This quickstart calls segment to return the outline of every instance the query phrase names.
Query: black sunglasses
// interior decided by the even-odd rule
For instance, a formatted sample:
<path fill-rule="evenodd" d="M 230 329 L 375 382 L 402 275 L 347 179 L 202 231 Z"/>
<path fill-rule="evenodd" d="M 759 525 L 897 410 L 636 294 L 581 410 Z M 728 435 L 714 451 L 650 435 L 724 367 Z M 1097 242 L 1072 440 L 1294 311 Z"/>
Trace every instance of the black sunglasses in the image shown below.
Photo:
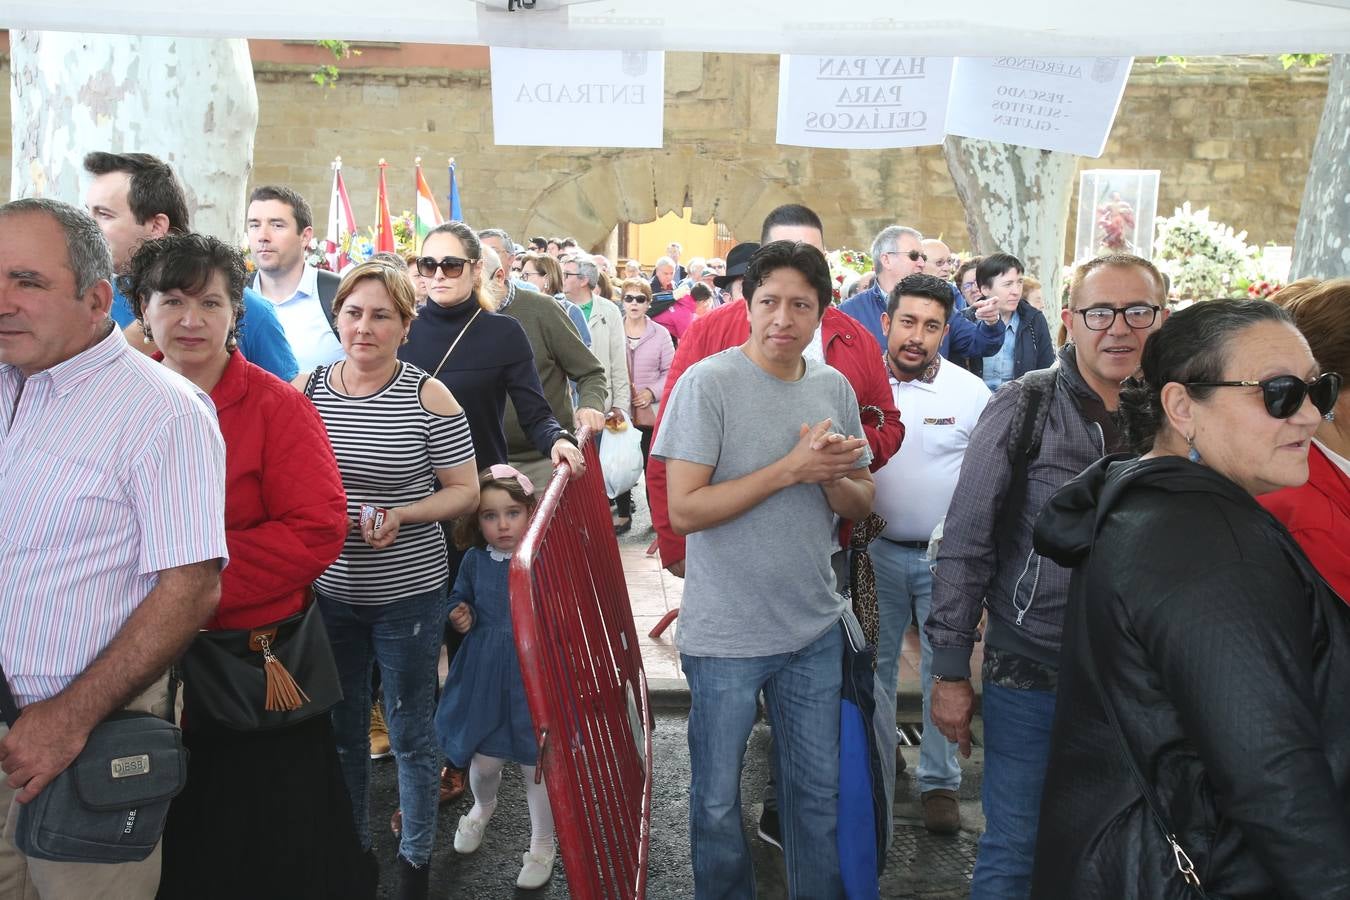
<path fill-rule="evenodd" d="M 624 294 L 621 299 L 627 303 L 644 303 L 648 302 L 648 298 L 644 295 L 632 294 Z"/>
<path fill-rule="evenodd" d="M 438 268 L 450 279 L 461 275 L 466 265 L 473 261 L 459 257 L 447 256 L 439 260 L 428 256 L 416 258 L 416 265 L 418 273 L 424 277 L 433 277 Z"/>
<path fill-rule="evenodd" d="M 1319 377 L 1307 382 L 1293 375 L 1283 375 L 1260 381 L 1191 382 L 1186 386 L 1203 387 L 1237 386 L 1261 388 L 1266 409 L 1271 416 L 1278 419 L 1287 419 L 1297 413 L 1306 398 L 1310 399 L 1323 418 L 1330 416 L 1336 404 L 1343 381 L 1342 376 L 1336 373 L 1325 373 Z"/>
<path fill-rule="evenodd" d="M 889 251 L 900 255 L 907 256 L 912 262 L 916 262 L 922 260 L 927 262 L 928 258 L 923 252 L 917 250 L 903 251 L 895 250 L 897 251 Z"/>

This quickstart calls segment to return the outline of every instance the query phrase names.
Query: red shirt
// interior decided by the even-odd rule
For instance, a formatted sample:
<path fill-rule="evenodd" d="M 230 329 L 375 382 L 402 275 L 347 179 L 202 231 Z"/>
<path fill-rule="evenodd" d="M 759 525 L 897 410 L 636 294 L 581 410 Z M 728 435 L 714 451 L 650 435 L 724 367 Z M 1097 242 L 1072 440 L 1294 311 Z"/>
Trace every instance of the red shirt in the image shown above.
<path fill-rule="evenodd" d="M 226 449 L 225 527 L 230 563 L 222 572 L 222 596 L 216 616 L 206 625 L 211 630 L 255 628 L 302 612 L 310 584 L 340 555 L 348 529 L 345 493 L 324 425 L 310 401 L 299 390 L 246 360 L 237 350 L 211 394 Z"/>
<path fill-rule="evenodd" d="M 1258 499 L 1291 533 L 1317 570 L 1342 599 L 1350 604 L 1350 536 L 1350 478 L 1314 443 L 1309 450 L 1309 481 L 1301 487 L 1289 488 L 1263 495 Z"/>
<path fill-rule="evenodd" d="M 865 434 L 872 454 L 871 471 L 876 471 L 898 450 L 904 435 L 904 428 L 894 402 L 880 348 L 875 339 L 851 317 L 832 306 L 826 308 L 821 327 L 821 338 L 826 362 L 845 376 L 857 396 Z M 669 396 L 681 374 L 697 362 L 723 350 L 743 344 L 751 337 L 746 303 L 734 300 L 696 319 L 678 345 L 666 381 L 665 397 Z M 669 566 L 685 558 L 685 539 L 674 532 L 669 521 L 664 463 L 653 456 L 649 458 L 646 471 L 648 498 L 663 565 Z M 663 402 L 658 412 L 657 430 L 667 405 Z M 848 539 L 846 525 L 840 541 Z"/>

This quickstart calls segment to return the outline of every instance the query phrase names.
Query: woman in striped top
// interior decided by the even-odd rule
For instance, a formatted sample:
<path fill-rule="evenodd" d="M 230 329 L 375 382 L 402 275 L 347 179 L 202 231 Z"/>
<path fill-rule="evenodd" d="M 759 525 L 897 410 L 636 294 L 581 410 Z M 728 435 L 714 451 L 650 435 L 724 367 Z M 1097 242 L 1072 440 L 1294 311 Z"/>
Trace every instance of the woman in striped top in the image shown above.
<path fill-rule="evenodd" d="M 376 259 L 358 266 L 345 275 L 334 299 L 334 313 L 346 359 L 295 379 L 311 397 L 326 427 L 343 479 L 351 528 L 340 558 L 316 581 L 316 591 L 333 645 L 345 698 L 332 712 L 339 752 L 363 849 L 371 846 L 368 809 L 370 689 L 372 665 L 379 664 L 391 743 L 397 759 L 403 824 L 398 861 L 401 897 L 425 897 L 436 820 L 440 765 L 433 724 L 442 624 L 447 616 L 447 570 L 441 522 L 476 509 L 478 489 L 473 446 L 466 416 L 448 388 L 396 355 L 415 314 L 414 290 L 405 270 Z M 363 505 L 380 509 L 383 517 L 362 515 Z"/>

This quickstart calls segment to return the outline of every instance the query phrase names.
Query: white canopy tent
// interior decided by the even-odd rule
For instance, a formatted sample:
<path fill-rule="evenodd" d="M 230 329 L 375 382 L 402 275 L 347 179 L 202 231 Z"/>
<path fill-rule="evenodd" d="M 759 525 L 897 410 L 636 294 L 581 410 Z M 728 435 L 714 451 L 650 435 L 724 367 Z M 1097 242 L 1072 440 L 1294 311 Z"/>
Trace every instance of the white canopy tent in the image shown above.
<path fill-rule="evenodd" d="M 957 0 L 947 3 L 876 3 L 832 4 L 799 0 L 679 0 L 443 0 L 439 3 L 377 7 L 364 0 L 234 0 L 226 5 L 172 0 L 124 0 L 110 6 L 105 0 L 3 0 L 0 4 L 0 28 L 247 38 L 381 40 L 571 49 L 624 49 L 823 54 L 996 55 L 1131 56 L 1350 51 L 1350 0 L 1136 0 L 1130 3 L 1072 0 L 1009 3 L 1004 0 Z"/>

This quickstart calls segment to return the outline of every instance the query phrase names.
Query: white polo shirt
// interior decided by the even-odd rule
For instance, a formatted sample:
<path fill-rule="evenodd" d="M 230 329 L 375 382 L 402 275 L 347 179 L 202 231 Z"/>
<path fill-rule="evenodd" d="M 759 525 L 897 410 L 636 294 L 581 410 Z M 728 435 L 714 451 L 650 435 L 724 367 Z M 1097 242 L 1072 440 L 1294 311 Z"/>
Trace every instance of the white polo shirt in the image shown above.
<path fill-rule="evenodd" d="M 937 371 L 930 383 L 917 378 L 906 383 L 890 378 L 893 397 L 906 430 L 900 449 L 874 476 L 875 488 L 874 511 L 888 522 L 882 536 L 897 541 L 926 541 L 946 512 L 954 494 L 964 454 L 972 432 L 991 394 L 981 379 L 960 366 L 938 357 Z"/>
<path fill-rule="evenodd" d="M 305 264 L 300 282 L 292 295 L 284 300 L 273 300 L 275 311 L 296 359 L 299 372 L 310 372 L 319 365 L 329 365 L 345 357 L 342 347 L 329 324 L 322 308 L 318 287 L 318 273 L 315 267 Z M 255 278 L 254 289 L 260 289 L 260 275 Z"/>

